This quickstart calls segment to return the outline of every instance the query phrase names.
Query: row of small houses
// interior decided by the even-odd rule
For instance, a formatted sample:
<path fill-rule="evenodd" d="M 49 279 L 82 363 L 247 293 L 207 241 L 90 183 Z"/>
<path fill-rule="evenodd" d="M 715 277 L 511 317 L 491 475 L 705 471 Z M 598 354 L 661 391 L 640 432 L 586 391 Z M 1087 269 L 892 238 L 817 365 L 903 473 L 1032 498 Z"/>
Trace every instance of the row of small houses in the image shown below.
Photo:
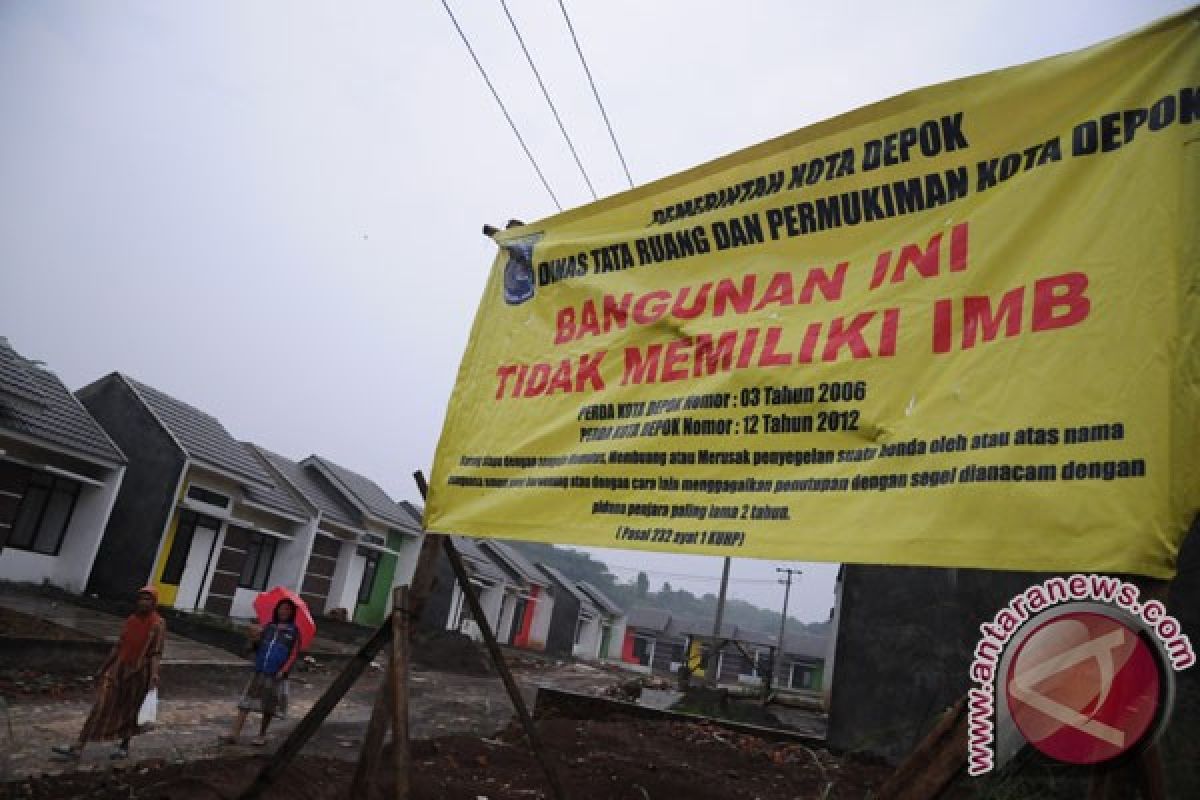
<path fill-rule="evenodd" d="M 72 393 L 51 370 L 25 358 L 0 337 L 0 580 L 54 585 L 70 591 L 125 598 L 148 582 L 157 585 L 164 605 L 236 618 L 251 617 L 253 596 L 272 585 L 296 588 L 316 614 L 341 616 L 364 625 L 376 625 L 386 616 L 391 588 L 410 582 L 420 547 L 422 508 L 394 500 L 372 480 L 317 454 L 295 461 L 251 442 L 237 441 L 217 418 L 125 374 L 113 373 Z M 624 612 L 593 586 L 574 583 L 549 566 L 530 564 L 507 544 L 457 539 L 490 622 L 502 643 L 568 656 L 600 659 L 619 656 Z M 436 591 L 427 605 L 426 625 L 479 634 L 447 564 L 443 559 Z"/>
<path fill-rule="evenodd" d="M 391 587 L 410 581 L 421 537 L 421 510 L 392 499 L 373 481 L 318 454 L 296 461 L 255 444 L 236 440 L 215 417 L 126 375 L 114 372 L 73 393 L 42 364 L 25 359 L 0 337 L 0 580 L 52 584 L 74 592 L 86 591 L 105 597 L 126 597 L 148 582 L 157 585 L 163 605 L 233 617 L 252 617 L 251 601 L 258 591 L 275 584 L 297 588 L 317 614 L 335 614 L 363 624 L 378 624 L 386 615 Z"/>
<path fill-rule="evenodd" d="M 279 584 L 297 589 L 317 615 L 341 616 L 363 625 L 378 625 L 386 616 L 391 588 L 411 581 L 422 534 L 422 508 L 392 498 L 372 480 L 318 454 L 296 461 L 254 443 L 236 440 L 216 417 L 124 374 L 114 372 L 72 393 L 51 370 L 21 356 L 0 336 L 0 580 L 51 584 L 70 591 L 125 598 L 147 583 L 157 585 L 163 605 L 235 618 L 252 617 L 252 600 L 259 591 Z M 529 563 L 514 547 L 500 541 L 455 537 L 484 612 L 501 643 L 559 656 L 623 662 L 632 669 L 674 671 L 685 662 L 695 667 L 710 628 L 640 608 L 629 615 L 595 586 L 571 580 L 550 565 Z M 448 565 L 443 558 L 421 625 L 480 635 Z M 767 634 L 731 629 L 718 666 L 723 682 L 754 680 L 776 643 Z M 787 641 L 787 681 L 799 688 L 821 683 L 817 646 L 801 638 Z"/>
<path fill-rule="evenodd" d="M 561 657 L 574 657 L 592 660 L 619 660 L 625 638 L 625 612 L 599 589 L 586 581 L 573 581 L 551 565 L 531 563 L 513 546 L 499 540 L 453 537 L 488 622 L 500 643 Z M 447 561 L 439 562 L 434 589 L 426 605 L 421 622 L 425 628 L 455 630 L 477 639 L 480 635 L 477 621 L 472 618 L 463 594 Z"/>
<path fill-rule="evenodd" d="M 781 658 L 779 654 L 778 636 L 725 623 L 719 633 L 716 667 L 719 685 L 760 685 L 767 675 L 779 668 L 779 678 L 772 678 L 772 685 L 778 688 L 820 692 L 826 688 L 825 662 L 828 654 L 829 640 L 828 636 L 803 633 L 785 633 Z M 712 660 L 709 654 L 713 631 L 713 622 L 678 617 L 662 610 L 640 608 L 631 610 L 626 621 L 622 660 L 643 671 L 676 675 L 681 666 L 686 666 L 696 677 L 705 677 Z"/>

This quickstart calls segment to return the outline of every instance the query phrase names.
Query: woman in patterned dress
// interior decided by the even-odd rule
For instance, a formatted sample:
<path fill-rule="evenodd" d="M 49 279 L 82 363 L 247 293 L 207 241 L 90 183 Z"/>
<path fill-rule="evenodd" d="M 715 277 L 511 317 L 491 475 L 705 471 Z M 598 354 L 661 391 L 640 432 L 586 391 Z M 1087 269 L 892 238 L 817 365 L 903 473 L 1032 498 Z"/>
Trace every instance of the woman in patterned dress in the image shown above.
<path fill-rule="evenodd" d="M 88 742 L 119 740 L 118 746 L 112 754 L 113 759 L 128 757 L 131 737 L 139 732 L 138 714 L 148 692 L 159 686 L 159 672 L 166 639 L 166 624 L 156 610 L 158 593 L 154 585 L 139 589 L 135 612 L 126 621 L 119 639 L 98 673 L 99 685 L 97 699 L 74 744 L 52 748 L 58 755 L 67 758 L 78 758 Z"/>

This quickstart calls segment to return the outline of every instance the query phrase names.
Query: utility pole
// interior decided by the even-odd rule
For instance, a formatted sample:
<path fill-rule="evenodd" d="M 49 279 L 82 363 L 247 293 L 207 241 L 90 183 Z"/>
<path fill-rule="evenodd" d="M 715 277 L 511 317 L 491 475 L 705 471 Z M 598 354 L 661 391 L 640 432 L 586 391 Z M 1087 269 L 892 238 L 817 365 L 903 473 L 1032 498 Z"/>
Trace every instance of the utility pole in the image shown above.
<path fill-rule="evenodd" d="M 705 685 L 713 689 L 717 686 L 720 661 L 717 649 L 719 644 L 731 564 L 731 557 L 725 557 L 723 567 L 716 612 L 707 662 L 704 666 L 705 672 Z"/>
<path fill-rule="evenodd" d="M 791 568 L 776 568 L 777 573 L 786 574 L 786 578 L 778 580 L 785 585 L 785 592 L 777 646 L 775 663 L 772 670 L 774 684 L 778 686 L 782 679 L 782 671 L 784 652 L 784 640 L 790 593 L 793 575 L 802 575 L 802 570 Z"/>

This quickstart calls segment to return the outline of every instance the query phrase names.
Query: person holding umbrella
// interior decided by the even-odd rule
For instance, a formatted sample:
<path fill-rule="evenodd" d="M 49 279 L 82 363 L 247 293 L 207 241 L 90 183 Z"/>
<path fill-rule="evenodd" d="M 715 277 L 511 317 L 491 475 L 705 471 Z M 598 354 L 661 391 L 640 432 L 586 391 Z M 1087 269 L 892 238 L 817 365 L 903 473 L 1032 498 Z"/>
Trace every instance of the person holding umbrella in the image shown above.
<path fill-rule="evenodd" d="M 237 705 L 238 711 L 230 734 L 219 737 L 221 744 L 236 744 L 250 712 L 260 713 L 262 717 L 259 735 L 251 741 L 254 746 L 266 745 L 266 736 L 272 717 L 285 716 L 288 692 L 287 678 L 301 650 L 307 646 L 315 632 L 315 624 L 304 601 L 294 593 L 281 586 L 259 595 L 253 603 L 260 623 L 266 623 L 263 627 L 253 626 L 250 633 L 255 653 L 254 672 Z"/>

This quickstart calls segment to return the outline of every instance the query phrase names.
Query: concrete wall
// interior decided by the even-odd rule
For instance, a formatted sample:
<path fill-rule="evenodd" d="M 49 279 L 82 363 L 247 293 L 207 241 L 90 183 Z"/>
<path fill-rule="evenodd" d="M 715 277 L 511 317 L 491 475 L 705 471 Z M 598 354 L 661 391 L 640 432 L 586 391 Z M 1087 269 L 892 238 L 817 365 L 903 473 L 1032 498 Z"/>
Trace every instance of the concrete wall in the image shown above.
<path fill-rule="evenodd" d="M 451 609 L 455 596 L 455 578 L 448 559 L 439 554 L 436 560 L 434 580 L 432 588 L 418 623 L 421 628 L 431 631 L 442 631 L 447 629 Z"/>
<path fill-rule="evenodd" d="M 184 455 L 121 379 L 110 376 L 77 393 L 84 406 L 122 450 L 129 461 L 88 580 L 88 591 L 111 597 L 128 595 L 149 582 L 165 524 L 175 502 L 174 494 L 185 462 Z"/>

